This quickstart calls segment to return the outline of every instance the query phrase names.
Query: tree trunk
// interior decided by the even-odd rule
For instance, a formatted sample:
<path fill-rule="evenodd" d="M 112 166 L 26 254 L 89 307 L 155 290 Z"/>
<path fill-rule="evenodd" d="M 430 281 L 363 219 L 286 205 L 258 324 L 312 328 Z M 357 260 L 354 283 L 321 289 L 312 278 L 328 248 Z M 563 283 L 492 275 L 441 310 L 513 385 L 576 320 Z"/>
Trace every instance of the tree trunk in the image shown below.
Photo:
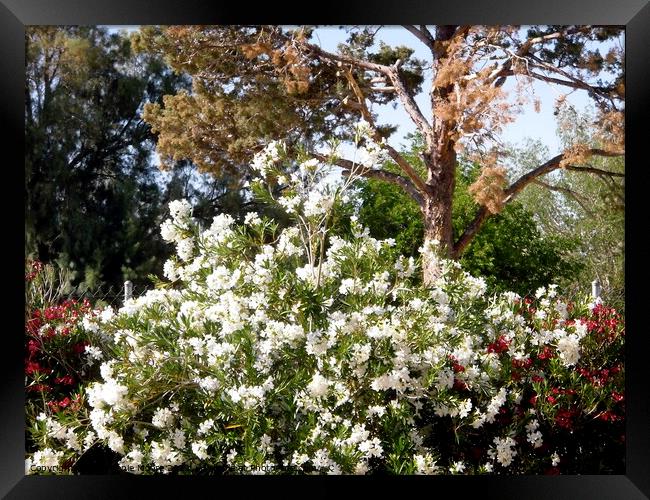
<path fill-rule="evenodd" d="M 454 250 L 452 215 L 452 205 L 455 180 L 455 154 L 446 163 L 443 168 L 439 169 L 437 178 L 429 180 L 430 192 L 425 196 L 421 207 L 424 221 L 424 241 L 425 251 L 423 255 L 423 279 L 425 286 L 429 286 L 440 276 L 441 268 L 438 257 L 454 258 Z M 434 248 L 433 254 L 425 249 Z"/>

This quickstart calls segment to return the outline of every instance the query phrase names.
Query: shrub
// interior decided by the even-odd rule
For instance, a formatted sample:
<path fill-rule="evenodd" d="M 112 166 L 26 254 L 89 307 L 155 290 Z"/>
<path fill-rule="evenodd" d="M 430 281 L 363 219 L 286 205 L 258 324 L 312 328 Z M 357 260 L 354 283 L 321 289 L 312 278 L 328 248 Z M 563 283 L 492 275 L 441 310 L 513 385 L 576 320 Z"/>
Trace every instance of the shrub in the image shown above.
<path fill-rule="evenodd" d="M 316 161 L 302 161 L 284 181 L 274 167 L 282 158 L 282 146 L 272 143 L 253 164 L 266 177 L 288 185 L 277 201 L 296 221 L 296 225 L 280 231 L 272 221 L 250 213 L 240 225 L 227 215 L 218 215 L 208 229 L 201 230 L 192 218 L 188 201 L 170 203 L 171 218 L 161 225 L 162 237 L 176 245 L 177 255 L 165 264 L 166 282 L 115 312 L 109 308 L 87 319 L 86 327 L 111 339 L 101 371 L 102 380 L 89 385 L 85 392 L 89 409 L 87 430 L 120 456 L 119 466 L 134 473 L 212 474 L 217 473 L 395 473 L 399 474 L 621 472 L 623 405 L 623 323 L 615 312 L 582 299 L 571 303 L 560 298 L 554 285 L 539 288 L 535 299 L 524 299 L 512 292 L 488 296 L 484 280 L 465 273 L 456 262 L 439 259 L 442 275 L 430 288 L 420 285 L 418 260 L 395 255 L 394 240 L 375 240 L 352 218 L 352 238 L 344 239 L 329 233 L 330 213 L 345 199 L 343 189 L 327 185 Z M 66 456 L 80 453 L 53 437 L 42 443 Z M 435 245 L 420 250 L 437 254 Z M 266 185 L 258 183 L 255 188 L 260 194 Z"/>
<path fill-rule="evenodd" d="M 64 300 L 62 295 L 65 291 L 66 275 L 64 271 L 37 261 L 27 262 L 26 274 L 25 345 L 25 373 L 28 464 L 26 464 L 27 472 L 35 472 L 40 465 L 47 472 L 46 466 L 64 468 L 72 466 L 75 455 L 96 443 L 82 422 L 87 413 L 83 389 L 88 380 L 97 380 L 99 373 L 97 361 L 103 357 L 100 340 L 83 328 L 83 321 L 90 327 L 89 318 L 92 314 L 89 301 Z M 67 451 L 55 449 L 62 444 Z"/>

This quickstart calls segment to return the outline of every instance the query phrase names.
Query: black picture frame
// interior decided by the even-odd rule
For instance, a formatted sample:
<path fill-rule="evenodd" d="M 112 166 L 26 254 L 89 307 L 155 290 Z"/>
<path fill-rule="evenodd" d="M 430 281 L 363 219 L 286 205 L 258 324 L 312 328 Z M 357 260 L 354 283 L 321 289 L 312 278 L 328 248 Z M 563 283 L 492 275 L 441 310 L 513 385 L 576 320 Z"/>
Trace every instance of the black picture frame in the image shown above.
<path fill-rule="evenodd" d="M 642 189 L 649 185 L 644 123 L 650 115 L 650 0 L 547 0 L 539 2 L 454 0 L 445 2 L 377 1 L 371 3 L 330 1 L 320 6 L 299 5 L 292 7 L 270 3 L 265 5 L 212 3 L 199 0 L 170 1 L 122 0 L 0 0 L 0 116 L 5 124 L 3 156 L 5 187 L 2 198 L 5 226 L 12 237 L 3 241 L 10 257 L 3 273 L 8 300 L 3 331 L 0 442 L 2 461 L 0 468 L 0 495 L 10 498 L 95 498 L 185 496 L 207 489 L 217 495 L 237 494 L 249 497 L 253 488 L 264 495 L 276 490 L 284 495 L 330 496 L 341 490 L 354 490 L 365 497 L 378 494 L 439 496 L 443 490 L 453 498 L 474 497 L 508 499 L 650 499 L 650 394 L 646 369 L 648 327 L 644 327 L 644 299 L 650 278 L 644 260 L 644 235 L 649 226 L 645 218 Z M 25 436 L 23 349 L 19 284 L 24 283 L 22 242 L 13 236 L 24 230 L 24 223 L 13 214 L 22 200 L 19 182 L 24 181 L 23 173 L 25 50 L 25 25 L 239 24 L 243 22 L 275 24 L 475 24 L 584 24 L 625 25 L 626 31 L 626 155 L 629 167 L 626 171 L 626 475 L 591 476 L 509 476 L 369 477 L 337 478 L 305 477 L 278 478 L 266 477 L 136 477 L 126 474 L 111 476 L 24 476 Z"/>

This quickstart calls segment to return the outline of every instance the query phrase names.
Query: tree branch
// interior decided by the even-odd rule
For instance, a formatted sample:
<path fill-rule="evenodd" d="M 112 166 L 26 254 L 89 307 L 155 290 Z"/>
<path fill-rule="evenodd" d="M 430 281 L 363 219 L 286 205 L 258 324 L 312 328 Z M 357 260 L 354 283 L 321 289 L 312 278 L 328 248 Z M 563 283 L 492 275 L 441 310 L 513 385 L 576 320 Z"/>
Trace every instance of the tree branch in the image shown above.
<path fill-rule="evenodd" d="M 559 154 L 522 176 L 505 190 L 503 202 L 508 203 L 512 201 L 516 196 L 520 192 L 529 184 L 535 181 L 540 177 L 560 168 L 560 164 L 565 157 L 565 154 Z M 474 219 L 470 222 L 454 245 L 452 255 L 455 259 L 462 253 L 480 229 L 487 218 L 491 215 L 487 207 L 483 206 L 479 210 Z M 588 153 L 595 156 L 612 157 L 623 156 L 624 152 L 602 150 L 602 149 L 593 148 L 588 150 Z M 573 170 L 588 171 L 592 170 L 592 167 L 565 167 Z M 604 174 L 606 172 L 599 169 L 594 169 L 593 173 L 597 173 Z"/>
<path fill-rule="evenodd" d="M 407 175 L 420 193 L 425 193 L 427 189 L 424 182 L 413 168 L 394 148 L 387 143 L 382 141 L 382 138 L 377 129 L 374 120 L 365 103 L 365 98 L 354 77 L 351 71 L 347 71 L 346 76 L 354 93 L 357 98 L 360 111 L 364 119 L 369 125 L 373 132 L 373 138 L 378 144 L 382 144 L 390 156 Z"/>
<path fill-rule="evenodd" d="M 559 168 L 561 161 L 565 158 L 565 154 L 561 154 L 554 157 L 542 165 L 534 169 L 521 177 L 508 188 L 504 191 L 505 197 L 504 202 L 509 202 L 523 189 L 531 182 L 537 178 Z M 612 157 L 623 156 L 624 152 L 602 150 L 602 149 L 593 148 L 586 151 L 591 155 L 607 157 Z M 588 171 L 592 167 L 573 167 L 572 170 L 576 169 Z M 599 171 L 599 169 L 592 169 L 595 171 Z M 606 171 L 600 171 L 601 174 Z"/>
<path fill-rule="evenodd" d="M 340 167 L 345 171 L 349 173 L 353 171 L 359 175 L 371 179 L 376 179 L 392 183 L 398 185 L 404 189 L 409 196 L 421 206 L 423 202 L 423 198 L 419 192 L 408 178 L 394 173 L 383 170 L 378 170 L 366 168 L 360 168 L 359 164 L 346 159 L 329 157 L 320 153 L 312 152 L 313 157 L 325 163 L 332 163 Z"/>
<path fill-rule="evenodd" d="M 344 63 L 364 69 L 377 72 L 386 75 L 391 82 L 393 87 L 409 116 L 422 133 L 426 140 L 429 140 L 431 133 L 431 127 L 422 113 L 413 97 L 410 95 L 399 76 L 399 67 L 402 61 L 398 60 L 393 66 L 388 66 L 374 63 L 353 57 L 349 56 L 335 54 L 324 50 L 316 45 L 303 41 L 299 40 L 296 42 L 317 57 L 322 59 Z M 371 121 L 364 117 L 369 123 Z"/>
<path fill-rule="evenodd" d="M 457 259 L 462 253 L 478 232 L 484 223 L 486 219 L 490 216 L 490 212 L 486 206 L 482 206 L 477 213 L 472 221 L 466 227 L 464 231 L 455 243 L 452 250 L 452 258 Z"/>
<path fill-rule="evenodd" d="M 462 26 L 458 26 L 452 37 L 453 38 L 455 38 L 461 36 L 466 36 L 469 32 L 472 26 L 470 25 L 460 25 Z"/>
<path fill-rule="evenodd" d="M 434 45 L 435 41 L 433 37 L 429 31 L 423 26 L 419 29 L 412 25 L 403 25 L 404 28 L 411 33 L 416 37 L 434 53 Z"/>
<path fill-rule="evenodd" d="M 552 191 L 563 193 L 571 198 L 587 213 L 592 217 L 594 215 L 593 211 L 588 208 L 584 203 L 587 199 L 576 192 L 568 188 L 560 186 L 549 184 L 538 179 L 536 179 L 532 182 Z"/>
<path fill-rule="evenodd" d="M 564 32 L 557 32 L 550 34 L 532 38 L 527 40 L 524 44 L 526 46 L 526 50 L 529 50 L 531 46 L 537 44 L 545 42 L 551 40 L 560 38 L 565 36 L 582 32 L 588 31 L 593 26 L 587 25 L 571 28 Z"/>
<path fill-rule="evenodd" d="M 580 172 L 592 173 L 600 176 L 615 177 L 625 177 L 625 174 L 621 173 L 608 171 L 600 169 L 593 167 L 580 167 L 572 165 L 564 167 L 568 170 Z"/>
<path fill-rule="evenodd" d="M 397 68 L 392 67 L 389 72 L 388 75 L 394 88 L 408 115 L 422 133 L 426 141 L 429 142 L 432 134 L 432 128 L 421 111 L 414 98 L 409 93 L 404 84 L 399 76 Z"/>
<path fill-rule="evenodd" d="M 530 71 L 526 73 L 526 74 L 535 79 L 546 82 L 569 87 L 576 89 L 580 89 L 585 90 L 595 97 L 597 96 L 611 101 L 611 96 L 607 95 L 605 92 L 607 88 L 603 87 L 595 87 L 579 79 L 572 77 L 568 80 L 553 77 Z M 562 74 L 559 70 L 555 72 Z M 540 67 L 542 66 L 536 65 Z"/>
<path fill-rule="evenodd" d="M 494 84 L 495 87 L 499 87 L 503 85 L 507 77 L 516 74 L 512 71 L 511 71 L 513 60 L 518 57 L 524 57 L 531 55 L 529 52 L 532 46 L 551 40 L 562 38 L 566 36 L 580 32 L 590 28 L 590 26 L 573 27 L 564 32 L 557 32 L 539 37 L 535 37 L 527 40 L 522 44 L 515 54 L 506 61 L 491 75 L 490 79 Z"/>
<path fill-rule="evenodd" d="M 370 62 L 350 56 L 331 53 L 322 49 L 318 46 L 307 42 L 303 40 L 296 40 L 296 42 L 318 58 L 338 62 L 349 64 L 354 66 L 388 75 L 391 69 L 389 66 Z"/>

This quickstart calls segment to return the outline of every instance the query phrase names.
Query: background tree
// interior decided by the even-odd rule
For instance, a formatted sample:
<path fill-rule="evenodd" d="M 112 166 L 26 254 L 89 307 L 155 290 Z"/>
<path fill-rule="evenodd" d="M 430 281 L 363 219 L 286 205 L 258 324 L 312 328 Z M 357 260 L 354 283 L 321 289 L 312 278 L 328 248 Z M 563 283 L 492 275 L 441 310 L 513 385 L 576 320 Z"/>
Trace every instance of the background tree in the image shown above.
<path fill-rule="evenodd" d="M 484 277 L 492 291 L 514 291 L 522 295 L 531 294 L 539 287 L 558 282 L 564 286 L 571 285 L 578 276 L 582 267 L 582 260 L 576 255 L 579 242 L 567 232 L 544 233 L 539 229 L 532 213 L 521 203 L 516 201 L 509 204 L 497 215 L 486 221 L 460 258 L 463 269 L 475 275 Z M 371 179 L 363 182 L 359 189 L 359 221 L 368 227 L 372 236 L 378 238 L 395 237 L 397 250 L 404 255 L 417 257 L 419 247 L 424 243 L 424 226 L 418 205 L 396 185 Z M 469 188 L 476 180 L 480 172 L 480 166 L 466 163 L 458 165 L 452 211 L 454 230 L 459 231 L 473 219 L 480 208 L 469 192 Z M 401 153 L 420 173 L 424 167 L 418 153 L 422 143 L 415 138 L 410 151 Z"/>
<path fill-rule="evenodd" d="M 586 283 L 598 278 L 603 286 L 602 297 L 610 304 L 624 311 L 624 201 L 624 158 L 598 158 L 591 161 L 593 167 L 598 169 L 594 175 L 586 176 L 571 169 L 560 169 L 542 181 L 536 182 L 520 196 L 520 202 L 535 215 L 536 222 L 543 234 L 562 237 L 574 237 L 578 243 L 572 253 L 583 262 L 583 268 L 571 288 L 584 287 Z M 597 143 L 591 132 L 595 113 L 593 111 L 580 114 L 570 106 L 561 105 L 558 110 L 559 123 L 558 130 L 563 145 L 568 148 L 577 143 Z M 544 146 L 535 141 L 530 142 L 512 151 L 517 163 L 523 169 L 538 163 L 540 157 L 546 153 Z"/>
<path fill-rule="evenodd" d="M 595 26 L 535 26 L 525 29 L 515 26 L 404 26 L 430 52 L 429 62 L 414 60 L 412 49 L 382 45 L 374 49 L 377 27 L 353 28 L 347 42 L 336 53 L 325 51 L 312 41 L 312 28 L 285 29 L 275 26 L 183 27 L 147 28 L 133 38 L 138 48 L 161 54 L 176 71 L 188 73 L 193 79 L 192 93 L 181 93 L 145 110 L 145 118 L 159 135 L 158 150 L 168 161 L 187 157 L 205 171 L 219 172 L 222 168 L 238 168 L 266 140 L 279 137 L 304 141 L 314 148 L 325 137 L 346 137 L 342 127 L 353 118 L 362 117 L 369 123 L 375 140 L 380 142 L 391 130 L 377 124 L 368 104 L 392 102 L 403 107 L 424 139 L 422 158 L 426 170 L 421 176 L 403 155 L 386 143 L 383 148 L 399 168 L 399 173 L 368 170 L 365 175 L 400 185 L 419 205 L 423 220 L 425 242 L 439 241 L 441 253 L 458 259 L 490 215 L 497 214 L 529 184 L 562 167 L 592 173 L 598 169 L 590 165 L 592 156 L 621 156 L 624 152 L 622 133 L 624 88 L 623 51 L 617 46 L 603 56 L 593 44 L 621 36 L 622 28 Z M 596 148 L 579 143 L 516 178 L 507 179 L 502 152 L 493 141 L 519 108 L 527 86 L 538 79 L 564 90 L 586 91 L 599 108 L 595 126 L 603 130 Z M 460 152 L 483 167 L 470 192 L 482 207 L 465 227 L 454 232 L 452 202 Z M 432 70 L 432 82 L 428 92 L 433 119 L 427 120 L 414 98 L 423 83 L 423 69 Z M 502 85 L 514 75 L 520 83 L 519 99 L 508 99 Z M 435 260 L 424 257 L 424 280 L 429 283 L 438 272 Z M 336 162 L 345 172 L 352 164 L 343 157 Z"/>
<path fill-rule="evenodd" d="M 73 284 L 81 291 L 107 284 L 118 290 L 125 279 L 132 279 L 138 286 L 147 283 L 147 274 L 159 272 L 163 261 L 169 250 L 159 236 L 157 228 L 164 214 L 165 190 L 153 158 L 154 144 L 150 128 L 140 117 L 145 102 L 159 100 L 163 95 L 175 92 L 184 85 L 183 77 L 174 76 L 159 59 L 146 55 L 134 56 L 127 37 L 95 27 L 30 27 L 26 32 L 27 54 L 25 101 L 26 131 L 25 182 L 26 256 L 47 262 L 55 260 L 73 271 Z"/>
<path fill-rule="evenodd" d="M 305 58 L 298 45 L 287 45 L 282 41 L 287 36 L 281 28 L 257 26 L 173 26 L 164 28 L 144 27 L 132 36 L 133 46 L 139 51 L 161 55 L 174 71 L 192 76 L 192 90 L 165 97 L 162 104 L 152 104 L 145 107 L 144 117 L 158 134 L 158 150 L 164 167 L 170 168 L 177 159 L 190 159 L 200 170 L 218 175 L 224 170 L 240 171 L 246 167 L 252 155 L 267 141 L 280 138 L 312 146 L 324 140 L 350 138 L 349 124 L 358 115 L 358 105 L 350 101 L 351 95 L 337 67 L 314 58 Z M 419 92 L 422 81 L 423 62 L 412 58 L 413 50 L 405 47 L 393 48 L 383 45 L 372 57 L 379 63 L 392 63 L 401 57 L 403 77 L 412 92 Z M 364 54 L 374 42 L 374 31 L 366 28 L 351 33 L 349 43 L 342 49 L 351 54 Z M 395 101 L 394 96 L 378 90 L 373 96 L 377 102 Z M 302 40 L 311 36 L 312 28 L 294 33 Z M 394 128 L 387 127 L 381 130 L 387 133 Z M 368 81 L 364 88 L 371 88 Z"/>

